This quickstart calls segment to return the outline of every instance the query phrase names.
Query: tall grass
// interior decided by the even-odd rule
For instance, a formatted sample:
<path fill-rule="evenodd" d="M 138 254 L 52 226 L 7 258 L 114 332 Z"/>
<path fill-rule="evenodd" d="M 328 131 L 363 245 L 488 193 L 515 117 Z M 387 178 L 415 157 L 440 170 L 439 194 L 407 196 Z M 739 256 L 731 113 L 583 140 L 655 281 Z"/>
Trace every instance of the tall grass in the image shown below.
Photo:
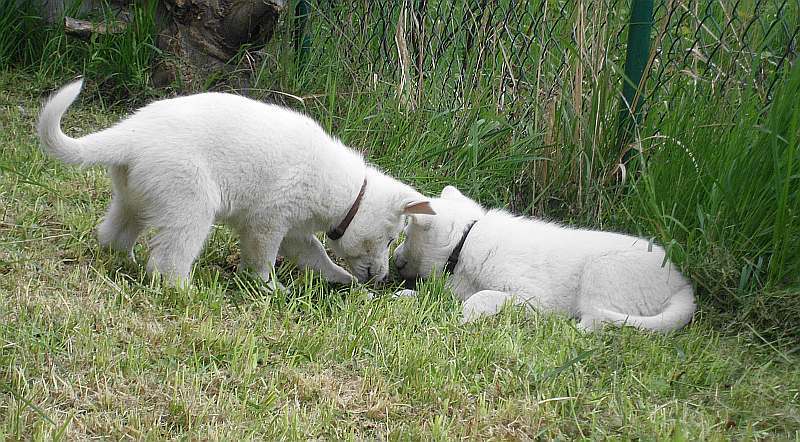
<path fill-rule="evenodd" d="M 113 99 L 141 98 L 150 95 L 150 70 L 160 53 L 155 46 L 157 1 L 133 2 L 130 7 L 131 19 L 122 32 L 105 34 L 92 34 L 87 41 L 65 35 L 60 17 L 53 23 L 47 23 L 41 16 L 41 10 L 34 1 L 0 0 L 0 29 L 4 29 L 0 37 L 0 69 L 20 69 L 28 73 L 35 87 L 47 88 L 76 75 L 83 75 L 101 87 L 104 96 Z M 111 23 L 119 20 L 108 6 L 103 7 L 99 14 L 81 17 L 78 13 L 80 2 L 74 2 L 67 7 L 65 14 L 95 21 Z"/>
<path fill-rule="evenodd" d="M 12 65 L 27 66 L 37 63 L 53 36 L 47 32 L 43 19 L 37 15 L 37 10 L 32 0 L 0 0 L 0 51 L 0 68 L 5 68 Z"/>
<path fill-rule="evenodd" d="M 150 91 L 150 71 L 160 51 L 155 47 L 156 27 L 156 9 L 159 2 L 151 1 L 135 2 L 131 8 L 131 21 L 120 34 L 95 34 L 85 47 L 86 53 L 82 70 L 104 86 L 112 94 L 119 97 L 136 96 Z M 114 19 L 112 11 L 107 9 L 104 13 L 104 20 L 111 23 Z"/>
<path fill-rule="evenodd" d="M 798 251 L 800 235 L 800 174 L 800 114 L 796 110 L 797 97 L 800 92 L 800 64 L 784 74 L 770 106 L 766 107 L 755 89 L 731 92 L 737 96 L 724 100 L 705 94 L 686 94 L 671 102 L 672 111 L 659 122 L 647 121 L 642 129 L 647 138 L 644 143 L 648 158 L 646 170 L 633 195 L 624 205 L 634 220 L 646 226 L 664 242 L 673 245 L 705 294 L 727 309 L 757 316 L 754 320 L 769 322 L 771 327 L 782 328 L 796 336 L 800 335 L 800 325 L 794 320 L 800 312 L 800 255 Z M 765 303 L 769 305 L 768 311 L 757 311 Z"/>

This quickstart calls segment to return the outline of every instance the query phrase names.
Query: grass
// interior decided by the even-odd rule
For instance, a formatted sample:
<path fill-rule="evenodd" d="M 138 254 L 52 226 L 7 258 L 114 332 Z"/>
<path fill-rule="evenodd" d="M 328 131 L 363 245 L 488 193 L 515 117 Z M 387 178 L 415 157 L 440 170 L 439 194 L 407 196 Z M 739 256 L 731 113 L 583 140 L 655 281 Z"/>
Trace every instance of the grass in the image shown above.
<path fill-rule="evenodd" d="M 234 273 L 238 260 L 235 238 L 225 227 L 215 230 L 195 268 L 195 287 L 183 292 L 152 285 L 140 266 L 99 247 L 92 231 L 110 198 L 108 178 L 100 169 L 73 169 L 43 157 L 35 144 L 33 125 L 44 92 L 82 72 L 88 86 L 63 123 L 68 132 L 83 133 L 112 124 L 135 104 L 161 93 L 148 88 L 149 67 L 159 54 L 153 50 L 153 1 L 141 4 L 125 34 L 79 42 L 43 25 L 31 8 L 19 19 L 0 7 L 0 21 L 31 37 L 21 42 L 10 31 L 0 36 L 0 381 L 0 439 L 169 438 L 212 439 L 506 439 L 545 438 L 720 440 L 800 438 L 800 291 L 798 151 L 800 122 L 795 102 L 800 93 L 800 65 L 778 69 L 780 53 L 793 40 L 797 6 L 793 1 L 764 7 L 783 10 L 783 25 L 771 28 L 741 2 L 734 18 L 720 1 L 703 10 L 682 8 L 674 26 L 656 36 L 670 55 L 653 66 L 651 84 L 668 79 L 648 100 L 648 111 L 631 146 L 639 151 L 624 183 L 617 181 L 620 42 L 625 38 L 616 27 L 627 15 L 610 0 L 586 9 L 584 41 L 572 37 L 576 16 L 573 3 L 529 2 L 525 11 L 495 15 L 530 33 L 514 39 L 484 15 L 432 1 L 426 36 L 409 18 L 403 33 L 396 30 L 399 7 L 356 14 L 332 11 L 330 21 L 311 16 L 311 51 L 297 64 L 288 21 L 257 66 L 250 65 L 252 48 L 242 48 L 240 62 L 252 76 L 251 95 L 299 108 L 390 173 L 431 195 L 451 183 L 485 204 L 578 225 L 618 230 L 656 238 L 696 284 L 701 310 L 690 327 L 669 337 L 613 328 L 591 335 L 580 334 L 571 320 L 510 310 L 493 319 L 464 326 L 458 324 L 459 305 L 438 280 L 424 284 L 419 299 L 391 299 L 392 287 L 335 288 L 285 262 L 278 271 L 292 292 L 270 296 L 255 282 Z M 411 62 L 424 46 L 422 77 L 393 44 L 405 38 Z M 139 263 L 148 255 L 143 241 L 135 250 Z M 464 28 L 474 29 L 482 38 L 469 40 Z"/>
<path fill-rule="evenodd" d="M 0 317 L 0 436 L 13 439 L 79 439 L 97 436 L 144 438 L 259 439 L 357 438 L 421 439 L 490 438 L 673 438 L 677 439 L 796 438 L 800 429 L 800 367 L 798 355 L 748 332 L 720 332 L 721 319 L 712 311 L 701 313 L 689 328 L 670 337 L 613 328 L 588 336 L 577 331 L 571 319 L 509 311 L 493 319 L 466 326 L 458 325 L 459 306 L 438 280 L 425 284 L 418 299 L 391 299 L 389 287 L 372 301 L 362 289 L 333 289 L 311 274 L 296 271 L 289 262 L 280 268 L 280 277 L 291 285 L 290 294 L 269 295 L 257 284 L 232 272 L 238 257 L 234 238 L 225 228 L 215 231 L 196 267 L 196 287 L 184 292 L 151 285 L 140 267 L 96 245 L 92 230 L 109 198 L 109 181 L 100 169 L 77 170 L 42 157 L 32 131 L 38 104 L 38 91 L 26 89 L 20 77 L 8 73 L 0 80 L 5 171 L 1 179 L 2 220 L 0 226 Z M 79 105 L 66 117 L 65 128 L 80 127 L 81 132 L 108 125 L 118 116 L 92 100 Z M 147 256 L 143 244 L 135 250 L 140 262 Z"/>

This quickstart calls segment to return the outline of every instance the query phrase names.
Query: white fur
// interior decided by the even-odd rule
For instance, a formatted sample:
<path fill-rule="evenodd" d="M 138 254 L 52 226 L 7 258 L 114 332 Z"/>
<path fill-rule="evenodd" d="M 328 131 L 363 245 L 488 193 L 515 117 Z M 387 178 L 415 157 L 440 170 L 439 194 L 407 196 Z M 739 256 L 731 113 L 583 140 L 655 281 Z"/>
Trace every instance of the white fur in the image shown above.
<path fill-rule="evenodd" d="M 384 279 L 388 272 L 388 246 L 401 230 L 404 210 L 419 211 L 422 195 L 365 163 L 360 155 L 330 136 L 312 119 L 287 109 L 230 94 L 206 93 L 154 102 L 110 128 L 78 138 L 69 138 L 60 129 L 60 118 L 80 93 L 83 81 L 76 81 L 59 90 L 42 109 L 37 131 L 45 151 L 64 162 L 83 165 L 101 164 L 107 166 L 113 183 L 113 196 L 107 215 L 98 228 L 99 242 L 130 254 L 139 234 L 148 227 L 157 231 L 150 244 L 149 271 L 156 271 L 181 284 L 188 282 L 192 264 L 202 248 L 213 222 L 225 222 L 240 234 L 242 265 L 268 279 L 279 252 L 337 282 L 349 283 L 353 276 L 330 260 L 314 233 L 327 230 L 339 224 L 353 203 L 366 176 L 367 187 L 358 212 L 343 237 L 330 243 L 334 251 L 346 261 L 359 280 Z"/>
<path fill-rule="evenodd" d="M 609 232 L 573 229 L 542 221 L 517 217 L 500 210 L 487 211 L 450 185 L 442 191 L 442 198 L 431 200 L 431 206 L 438 215 L 412 215 L 406 229 L 406 240 L 395 251 L 395 262 L 404 278 L 428 277 L 444 268 L 447 259 L 471 221 L 478 220 L 465 241 L 458 263 L 448 281 L 449 287 L 463 301 L 464 322 L 498 312 L 505 303 L 524 304 L 539 310 L 564 313 L 580 319 L 581 328 L 592 330 L 607 322 L 660 331 L 676 330 L 687 324 L 693 316 L 695 305 L 692 286 L 673 264 L 667 261 L 663 249 L 645 239 Z"/>

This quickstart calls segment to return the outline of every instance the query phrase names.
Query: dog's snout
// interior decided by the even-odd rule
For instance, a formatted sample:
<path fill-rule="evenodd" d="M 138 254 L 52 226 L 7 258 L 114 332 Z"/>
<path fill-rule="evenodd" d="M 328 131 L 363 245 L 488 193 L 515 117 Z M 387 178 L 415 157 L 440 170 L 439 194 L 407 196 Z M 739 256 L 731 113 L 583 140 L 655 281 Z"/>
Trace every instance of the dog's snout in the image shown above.
<path fill-rule="evenodd" d="M 401 270 L 405 267 L 406 263 L 405 261 L 399 258 L 396 258 L 394 262 L 395 266 L 397 270 Z"/>
<path fill-rule="evenodd" d="M 369 281 L 376 282 L 382 282 L 387 279 L 388 273 L 385 266 L 378 265 L 378 266 L 372 265 L 368 266 L 364 269 L 365 273 L 363 282 L 367 282 Z"/>

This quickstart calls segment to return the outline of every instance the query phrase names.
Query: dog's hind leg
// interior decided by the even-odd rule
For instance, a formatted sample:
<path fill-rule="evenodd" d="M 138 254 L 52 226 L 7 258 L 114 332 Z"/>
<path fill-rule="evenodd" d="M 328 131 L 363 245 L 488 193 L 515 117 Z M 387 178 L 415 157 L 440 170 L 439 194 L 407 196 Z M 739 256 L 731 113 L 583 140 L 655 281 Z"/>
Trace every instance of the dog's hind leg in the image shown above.
<path fill-rule="evenodd" d="M 625 295 L 629 290 L 622 280 L 635 271 L 625 266 L 624 253 L 615 252 L 589 258 L 584 265 L 575 305 L 577 310 L 576 315 L 579 319 L 578 328 L 583 331 L 589 332 L 601 329 L 607 318 L 602 312 L 606 309 L 610 309 L 622 312 L 629 307 L 626 302 Z M 639 284 L 633 284 L 634 288 Z"/>
<path fill-rule="evenodd" d="M 584 268 L 577 302 L 581 328 L 589 331 L 597 329 L 606 323 L 665 332 L 680 328 L 690 321 L 695 308 L 691 285 L 674 267 L 664 265 L 664 253 L 634 250 L 605 254 L 588 261 Z"/>
<path fill-rule="evenodd" d="M 152 274 L 157 273 L 168 280 L 164 281 L 178 286 L 188 286 L 190 277 L 192 264 L 201 251 L 213 223 L 213 217 L 207 215 L 199 218 L 195 218 L 188 222 L 177 220 L 175 225 L 165 226 L 160 227 L 150 242 L 150 256 L 147 266 L 148 273 Z"/>
<path fill-rule="evenodd" d="M 132 205 L 127 187 L 127 166 L 115 166 L 109 168 L 113 187 L 113 195 L 107 212 L 103 220 L 97 227 L 97 234 L 99 243 L 104 246 L 109 246 L 118 251 L 126 254 L 133 260 L 133 247 L 144 226 L 139 214 Z"/>

